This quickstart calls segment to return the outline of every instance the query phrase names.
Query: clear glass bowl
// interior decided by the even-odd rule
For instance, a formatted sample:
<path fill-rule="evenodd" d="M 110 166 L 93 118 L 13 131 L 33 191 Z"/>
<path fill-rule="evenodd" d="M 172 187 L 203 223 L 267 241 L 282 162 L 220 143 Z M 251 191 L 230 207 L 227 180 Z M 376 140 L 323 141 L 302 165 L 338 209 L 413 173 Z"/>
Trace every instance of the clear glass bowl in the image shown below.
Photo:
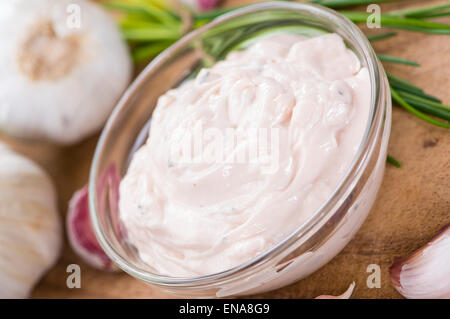
<path fill-rule="evenodd" d="M 158 286 L 169 292 L 179 295 L 193 297 L 219 297 L 257 293 L 282 287 L 309 275 L 332 259 L 350 240 L 364 221 L 374 201 L 383 176 L 391 121 L 391 99 L 386 75 L 367 39 L 353 23 L 334 11 L 322 7 L 306 4 L 278 2 L 272 2 L 245 7 L 224 15 L 199 29 L 188 34 L 157 57 L 147 66 L 125 93 L 110 117 L 99 140 L 92 165 L 89 186 L 91 216 L 96 236 L 107 254 L 121 269 L 139 279 Z M 127 168 L 131 155 L 146 139 L 150 119 L 158 97 L 194 74 L 202 67 L 226 56 L 229 51 L 238 47 L 244 42 L 261 34 L 275 26 L 286 32 L 296 32 L 311 36 L 328 32 L 339 33 L 370 73 L 371 85 L 371 110 L 365 135 L 351 166 L 335 192 L 312 217 L 281 242 L 271 249 L 241 265 L 223 272 L 195 278 L 176 278 L 158 274 L 140 260 L 135 249 L 126 242 L 126 231 L 121 226 L 118 216 L 118 185 Z"/>

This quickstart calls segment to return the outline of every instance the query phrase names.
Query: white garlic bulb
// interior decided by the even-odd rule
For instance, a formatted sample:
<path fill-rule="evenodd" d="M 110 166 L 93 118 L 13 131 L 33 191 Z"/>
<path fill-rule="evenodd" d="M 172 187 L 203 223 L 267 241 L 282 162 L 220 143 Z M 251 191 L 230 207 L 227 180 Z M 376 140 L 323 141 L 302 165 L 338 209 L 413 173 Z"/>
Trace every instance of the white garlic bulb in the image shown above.
<path fill-rule="evenodd" d="M 0 130 L 17 137 L 48 140 L 62 144 L 73 144 L 99 130 L 103 125 L 114 106 L 131 79 L 132 65 L 128 50 L 113 19 L 98 5 L 83 0 L 0 0 Z"/>
<path fill-rule="evenodd" d="M 59 255 L 62 242 L 62 235 L 60 219 L 58 215 L 55 190 L 49 178 L 45 172 L 30 160 L 13 152 L 5 146 L 0 143 L 0 278 L 0 298 L 24 298 L 28 297 L 33 287 L 47 269 L 54 264 Z"/>

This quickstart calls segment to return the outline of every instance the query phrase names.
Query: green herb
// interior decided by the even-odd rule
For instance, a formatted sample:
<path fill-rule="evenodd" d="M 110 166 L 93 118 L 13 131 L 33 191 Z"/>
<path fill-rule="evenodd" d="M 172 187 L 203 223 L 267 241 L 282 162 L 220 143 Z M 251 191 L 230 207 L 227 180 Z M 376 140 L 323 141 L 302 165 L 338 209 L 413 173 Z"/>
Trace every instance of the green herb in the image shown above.
<path fill-rule="evenodd" d="M 389 155 L 387 155 L 387 162 L 388 162 L 393 165 L 399 168 L 403 167 L 402 166 L 402 164 L 397 160 L 393 157 Z"/>
<path fill-rule="evenodd" d="M 389 13 L 390 15 L 402 17 L 421 18 L 428 18 L 432 17 L 450 15 L 450 4 L 442 4 L 436 5 L 426 7 L 394 11 Z"/>
<path fill-rule="evenodd" d="M 324 6 L 331 8 L 340 8 L 352 6 L 363 5 L 374 4 L 395 1 L 393 0 L 312 0 L 314 1 L 310 1 L 310 2 Z"/>
<path fill-rule="evenodd" d="M 417 62 L 411 61 L 404 59 L 391 56 L 383 54 L 377 54 L 378 58 L 382 61 L 396 63 L 408 65 L 413 66 L 421 66 Z"/>
<path fill-rule="evenodd" d="M 133 58 L 136 63 L 143 63 L 153 58 L 181 37 L 185 31 L 186 23 L 170 6 L 170 2 L 163 0 L 113 0 L 102 3 L 108 8 L 121 13 L 119 23 L 124 36 L 130 43 Z M 439 99 L 426 93 L 421 89 L 413 84 L 391 73 L 387 73 L 393 101 L 421 119 L 432 124 L 446 128 L 450 128 L 450 107 L 442 104 Z M 450 4 L 439 4 L 410 9 L 393 11 L 388 13 L 381 14 L 381 25 L 385 27 L 434 34 L 450 35 L 450 25 L 433 21 L 429 19 L 450 15 Z M 243 42 L 235 46 L 236 41 L 245 38 L 241 33 L 235 31 L 236 23 L 240 26 L 248 25 L 250 29 L 256 20 L 273 28 L 269 32 L 290 28 L 286 25 L 271 26 L 278 16 L 274 15 L 266 15 L 252 16 L 227 25 L 207 34 L 204 45 L 213 56 L 223 57 L 232 50 L 241 49 L 250 42 Z M 305 0 L 301 2 L 309 2 L 340 10 L 339 12 L 355 23 L 365 23 L 372 13 L 351 11 L 343 11 L 339 9 L 355 6 L 387 2 L 387 0 Z M 191 28 L 197 28 L 221 15 L 237 8 L 221 8 L 204 13 L 192 13 Z M 401 58 L 378 53 L 379 59 L 384 62 L 401 64 L 418 67 L 419 63 Z M 396 32 L 388 32 L 367 37 L 371 41 L 377 41 L 395 36 Z M 316 31 L 305 29 L 297 31 L 312 36 L 317 35 Z M 251 30 L 256 37 L 262 35 L 265 31 Z"/>
<path fill-rule="evenodd" d="M 398 34 L 394 32 L 389 32 L 387 33 L 377 35 L 369 36 L 367 37 L 370 42 L 371 40 L 371 42 L 385 39 L 396 36 Z"/>
<path fill-rule="evenodd" d="M 411 113 L 425 121 L 438 126 L 445 128 L 450 129 L 450 124 L 443 122 L 437 120 L 419 111 L 408 103 L 398 94 L 396 90 L 394 90 L 391 85 L 391 91 L 392 99 Z"/>

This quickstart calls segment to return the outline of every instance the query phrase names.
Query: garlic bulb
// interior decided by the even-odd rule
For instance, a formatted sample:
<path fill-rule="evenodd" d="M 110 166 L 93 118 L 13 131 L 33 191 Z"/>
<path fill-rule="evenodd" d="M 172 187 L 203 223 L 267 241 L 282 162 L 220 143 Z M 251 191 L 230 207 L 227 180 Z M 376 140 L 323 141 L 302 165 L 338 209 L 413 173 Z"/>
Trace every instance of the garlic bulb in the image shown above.
<path fill-rule="evenodd" d="M 428 243 L 410 256 L 402 259 L 396 260 L 390 269 L 391 281 L 396 289 L 405 297 L 411 299 L 450 299 L 450 224 L 448 224 Z"/>
<path fill-rule="evenodd" d="M 54 264 L 59 254 L 62 242 L 62 235 L 60 221 L 57 209 L 55 189 L 46 173 L 30 160 L 13 152 L 5 146 L 0 143 L 0 278 L 0 298 L 26 298 L 30 293 L 32 288 L 48 268 Z"/>
<path fill-rule="evenodd" d="M 349 299 L 351 296 L 353 292 L 355 286 L 355 282 L 352 282 L 347 290 L 342 294 L 338 296 L 326 295 L 321 295 L 313 299 Z"/>
<path fill-rule="evenodd" d="M 96 4 L 83 0 L 0 0 L 0 130 L 17 137 L 49 140 L 57 143 L 68 144 L 77 142 L 101 128 L 131 78 L 132 66 L 127 47 L 123 41 L 113 19 Z"/>

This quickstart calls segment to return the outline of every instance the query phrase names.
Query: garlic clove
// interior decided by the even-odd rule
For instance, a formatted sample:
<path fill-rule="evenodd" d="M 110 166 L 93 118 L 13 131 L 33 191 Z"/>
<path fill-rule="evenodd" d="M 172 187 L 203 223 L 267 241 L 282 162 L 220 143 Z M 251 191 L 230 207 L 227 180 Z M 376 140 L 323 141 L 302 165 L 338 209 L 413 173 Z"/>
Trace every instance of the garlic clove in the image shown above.
<path fill-rule="evenodd" d="M 219 0 L 197 0 L 198 8 L 199 6 L 200 10 L 205 11 L 211 10 L 215 8 L 219 5 L 221 1 Z"/>
<path fill-rule="evenodd" d="M 99 243 L 95 235 L 91 224 L 88 199 L 88 187 L 85 186 L 74 194 L 69 204 L 69 210 L 66 219 L 66 225 L 69 242 L 73 250 L 89 265 L 100 270 L 113 271 L 118 270 L 114 263 L 111 260 L 105 253 Z"/>
<path fill-rule="evenodd" d="M 66 228 L 70 244 L 74 251 L 79 256 L 89 265 L 100 270 L 115 271 L 120 270 L 105 253 L 97 239 L 91 223 L 89 205 L 88 185 L 74 193 L 69 203 L 69 208 L 66 219 Z M 100 212 L 104 212 L 108 211 L 112 226 L 115 233 L 119 238 L 124 238 L 126 234 L 125 230 L 119 220 L 118 207 L 120 177 L 116 165 L 110 165 L 101 176 L 98 181 L 98 197 L 101 199 L 98 204 L 98 208 Z"/>
<path fill-rule="evenodd" d="M 338 296 L 326 295 L 321 295 L 315 298 L 316 299 L 349 299 L 351 296 L 353 292 L 355 286 L 355 282 L 352 282 L 346 292 Z"/>
<path fill-rule="evenodd" d="M 450 224 L 447 224 L 433 237 L 431 241 L 408 257 L 395 260 L 390 269 L 391 282 L 400 294 L 409 299 L 446 299 L 450 298 Z"/>
<path fill-rule="evenodd" d="M 205 11 L 211 10 L 219 6 L 221 0 L 181 0 L 180 2 L 187 7 L 197 12 L 200 11 L 200 12 Z"/>

